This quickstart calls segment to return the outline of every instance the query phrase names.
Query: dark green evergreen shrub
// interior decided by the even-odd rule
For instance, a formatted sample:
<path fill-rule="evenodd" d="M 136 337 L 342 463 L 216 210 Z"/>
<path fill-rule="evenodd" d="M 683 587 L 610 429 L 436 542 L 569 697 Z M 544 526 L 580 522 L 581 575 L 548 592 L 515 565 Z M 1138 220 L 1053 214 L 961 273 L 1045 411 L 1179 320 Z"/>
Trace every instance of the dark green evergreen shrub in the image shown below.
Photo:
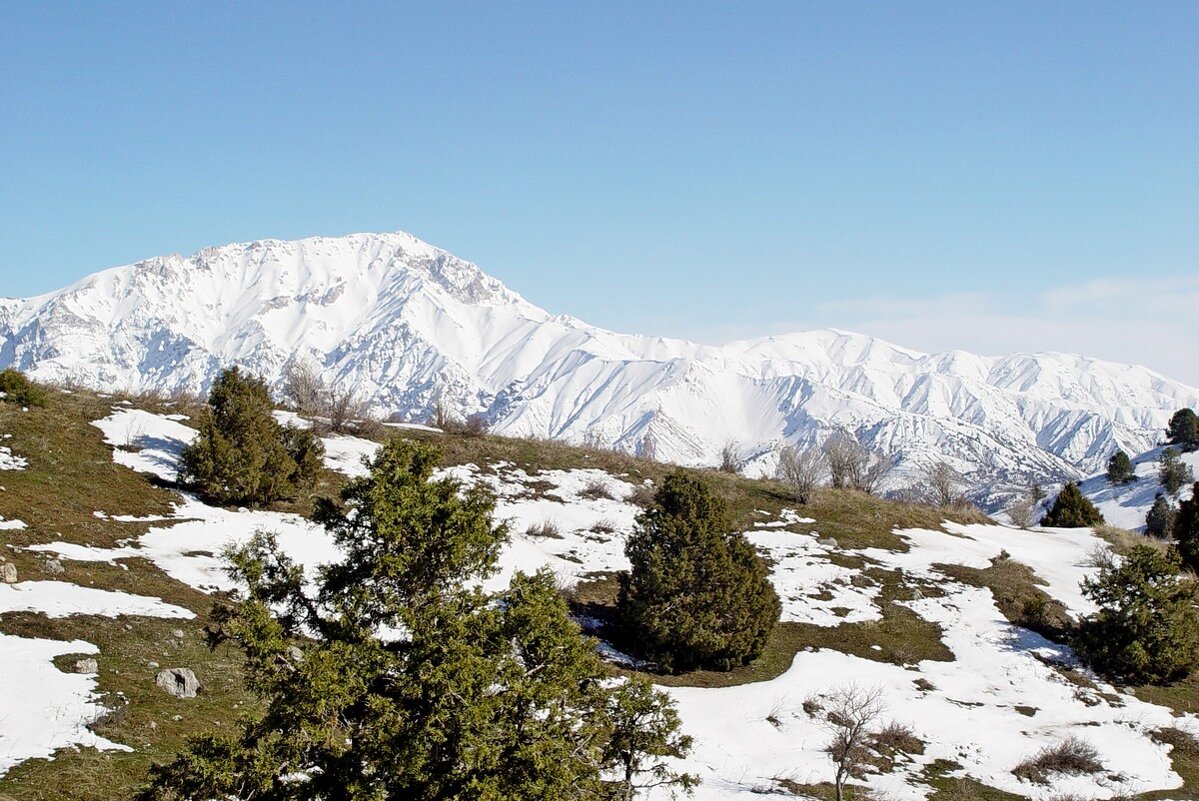
<path fill-rule="evenodd" d="M 1157 493 L 1153 504 L 1146 516 L 1146 535 L 1163 539 L 1171 537 L 1177 511 L 1163 493 Z"/>
<path fill-rule="evenodd" d="M 641 657 L 653 661 L 661 670 L 675 673 L 698 668 L 729 670 L 754 660 L 761 652 L 780 614 L 780 602 L 768 578 L 767 568 L 748 541 L 730 525 L 725 504 L 703 481 L 681 471 L 668 475 L 655 495 L 654 504 L 639 516 L 637 527 L 625 546 L 632 568 L 621 576 L 617 612 L 628 647 Z"/>
<path fill-rule="evenodd" d="M 1167 437 L 1169 442 L 1181 446 L 1184 450 L 1191 451 L 1199 447 L 1199 417 L 1194 410 L 1184 407 L 1175 412 L 1170 421 L 1167 430 Z"/>
<path fill-rule="evenodd" d="M 1193 471 L 1189 465 L 1182 461 L 1179 450 L 1175 448 L 1166 448 L 1161 453 L 1159 460 L 1159 481 L 1169 494 L 1175 494 L 1186 484 L 1194 481 Z"/>
<path fill-rule="evenodd" d="M 1194 572 L 1199 572 L 1199 482 L 1193 485 L 1191 498 L 1181 503 L 1174 518 L 1171 533 L 1177 543 L 1183 562 L 1188 569 Z"/>
<path fill-rule="evenodd" d="M 0 393 L 4 393 L 3 400 L 7 402 L 26 407 L 39 407 L 44 406 L 47 400 L 47 393 L 42 387 L 28 379 L 26 375 L 17 369 L 9 367 L 0 372 Z"/>
<path fill-rule="evenodd" d="M 1174 548 L 1164 553 L 1150 546 L 1137 545 L 1121 560 L 1104 564 L 1096 576 L 1083 582 L 1083 594 L 1099 606 L 1099 611 L 1082 622 L 1076 637 L 1075 648 L 1080 657 L 1100 673 L 1131 683 L 1163 683 L 1185 678 L 1199 663 L 1199 613 L 1196 609 L 1197 588 L 1194 580 L 1180 575 L 1181 558 Z"/>
<path fill-rule="evenodd" d="M 323 569 L 309 592 L 301 568 L 281 553 L 272 535 L 262 534 L 230 555 L 234 572 L 249 589 L 242 601 L 215 610 L 214 642 L 231 641 L 245 652 L 249 686 L 261 699 L 232 730 L 193 738 L 173 762 L 154 765 L 141 801 L 191 799 L 360 800 L 603 801 L 632 798 L 640 786 L 690 788 L 695 779 L 675 772 L 672 762 L 690 749 L 671 699 L 644 681 L 613 682 L 590 642 L 574 623 L 549 571 L 515 576 L 505 591 L 489 595 L 476 587 L 493 569 L 507 533 L 491 519 L 495 502 L 482 490 L 464 492 L 453 480 L 430 478 L 440 454 L 430 447 L 394 439 L 381 449 L 367 478 L 350 483 L 339 500 L 321 505 L 322 514 L 344 559 Z"/>
<path fill-rule="evenodd" d="M 1083 495 L 1077 484 L 1069 482 L 1061 490 L 1050 511 L 1041 521 L 1041 526 L 1054 527 L 1087 527 L 1102 524 L 1105 520 L 1092 502 Z"/>
<path fill-rule="evenodd" d="M 182 452 L 180 479 L 218 503 L 258 505 L 289 497 L 312 484 L 322 465 L 323 446 L 312 432 L 280 425 L 273 415 L 273 403 L 264 381 L 234 367 L 222 372 L 214 382 L 209 395 L 209 405 L 200 416 L 197 437 Z"/>
<path fill-rule="evenodd" d="M 1109 460 L 1106 474 L 1108 482 L 1112 484 L 1126 484 L 1136 481 L 1134 468 L 1129 456 L 1122 450 L 1118 450 Z"/>

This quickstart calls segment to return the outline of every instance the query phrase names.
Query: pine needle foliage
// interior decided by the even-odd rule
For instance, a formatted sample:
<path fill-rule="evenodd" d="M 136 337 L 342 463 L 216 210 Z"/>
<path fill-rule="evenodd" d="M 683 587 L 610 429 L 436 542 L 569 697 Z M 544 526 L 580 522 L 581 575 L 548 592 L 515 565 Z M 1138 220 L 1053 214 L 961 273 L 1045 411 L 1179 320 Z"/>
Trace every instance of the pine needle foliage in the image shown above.
<path fill-rule="evenodd" d="M 233 574 L 249 589 L 238 602 L 218 609 L 212 643 L 233 642 L 245 652 L 250 688 L 263 699 L 262 710 L 244 719 L 235 733 L 193 739 L 172 763 L 155 765 L 139 801 L 198 801 L 216 798 L 261 801 L 608 801 L 633 798 L 637 787 L 653 784 L 688 791 L 695 779 L 673 772 L 665 760 L 685 755 L 691 741 L 678 733 L 678 717 L 669 698 L 648 685 L 613 681 L 569 614 L 550 571 L 516 575 L 504 591 L 488 594 L 477 587 L 493 570 L 508 531 L 493 521 L 494 501 L 489 495 L 431 475 L 441 455 L 431 446 L 394 439 L 381 448 L 368 477 L 349 483 L 338 500 L 322 503 L 319 514 L 345 558 L 320 570 L 312 583 L 266 533 L 230 553 Z"/>
<path fill-rule="evenodd" d="M 235 367 L 223 371 L 213 383 L 206 408 L 198 420 L 198 436 L 182 451 L 180 479 L 210 499 L 222 504 L 260 505 L 291 497 L 313 483 L 322 465 L 323 446 L 311 431 L 282 425 L 273 416 L 274 405 L 265 382 Z"/>
<path fill-rule="evenodd" d="M 1131 483 L 1136 481 L 1135 469 L 1127 453 L 1122 450 L 1117 450 L 1108 461 L 1106 475 L 1108 482 L 1114 485 Z"/>
<path fill-rule="evenodd" d="M 40 386 L 28 378 L 23 372 L 11 367 L 0 371 L 0 390 L 4 401 L 10 403 L 25 407 L 40 407 L 45 405 L 47 398 L 46 391 Z"/>
<path fill-rule="evenodd" d="M 1062 489 L 1049 512 L 1041 521 L 1041 526 L 1052 527 L 1087 527 L 1104 523 L 1104 518 L 1092 502 L 1083 495 L 1077 484 L 1069 482 Z"/>
<path fill-rule="evenodd" d="M 653 505 L 639 516 L 637 527 L 625 546 L 632 570 L 621 574 L 617 611 L 626 640 L 637 655 L 654 662 L 662 671 L 674 673 L 695 669 L 731 670 L 759 656 L 780 614 L 781 604 L 768 578 L 766 567 L 745 537 L 731 527 L 725 502 L 698 478 L 680 471 L 667 476 L 656 494 Z"/>
<path fill-rule="evenodd" d="M 1083 659 L 1100 673 L 1133 683 L 1165 683 L 1184 678 L 1199 664 L 1199 613 L 1195 606 L 1199 591 L 1194 580 L 1178 573 L 1183 562 L 1175 549 L 1164 553 L 1150 546 L 1137 545 L 1120 561 L 1112 560 L 1103 565 L 1096 576 L 1083 582 L 1083 594 L 1096 603 L 1100 610 L 1081 624 L 1075 643 L 1076 650 Z"/>
<path fill-rule="evenodd" d="M 1180 446 L 1187 451 L 1192 451 L 1199 448 L 1199 417 L 1193 409 L 1183 407 L 1176 411 L 1169 422 L 1167 430 L 1167 437 L 1169 442 Z"/>
<path fill-rule="evenodd" d="M 1176 541 L 1184 565 L 1193 572 L 1199 572 L 1199 483 L 1195 483 L 1192 488 L 1192 494 L 1190 498 L 1180 504 L 1172 522 L 1170 532 Z"/>

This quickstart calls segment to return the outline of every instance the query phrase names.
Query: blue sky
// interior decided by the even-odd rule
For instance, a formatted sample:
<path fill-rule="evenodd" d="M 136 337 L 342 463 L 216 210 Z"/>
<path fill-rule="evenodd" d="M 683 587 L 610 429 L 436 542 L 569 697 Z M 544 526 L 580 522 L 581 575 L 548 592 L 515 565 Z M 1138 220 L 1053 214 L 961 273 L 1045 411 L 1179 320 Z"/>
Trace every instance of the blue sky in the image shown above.
<path fill-rule="evenodd" d="M 158 254 L 251 239 L 401 229 L 468 258 L 541 306 L 615 329 L 715 341 L 827 325 L 864 331 L 921 349 L 1073 350 L 1144 363 L 1197 385 L 1199 305 L 1199 3 L 742 3 L 280 4 L 8 3 L 0 14 L 0 296 L 46 292 L 99 269 Z"/>

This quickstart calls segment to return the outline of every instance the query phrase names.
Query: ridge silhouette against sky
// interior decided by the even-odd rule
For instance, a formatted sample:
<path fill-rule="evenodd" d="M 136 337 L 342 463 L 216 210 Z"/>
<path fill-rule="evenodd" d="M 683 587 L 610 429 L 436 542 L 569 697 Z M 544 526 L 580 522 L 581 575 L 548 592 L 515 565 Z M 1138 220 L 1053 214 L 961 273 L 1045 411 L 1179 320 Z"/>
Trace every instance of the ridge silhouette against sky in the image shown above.
<path fill-rule="evenodd" d="M 541 306 L 615 329 L 710 341 L 827 325 L 865 331 L 920 349 L 966 348 L 983 352 L 1058 349 L 1141 363 L 1199 384 L 1191 344 L 1199 335 L 1199 265 L 1199 58 L 1199 7 L 1192 3 L 1116 4 L 768 4 L 530 3 L 516 8 L 445 4 L 420 9 L 368 3 L 341 10 L 267 3 L 250 6 L 61 6 L 17 2 L 0 9 L 0 176 L 0 296 L 47 292 L 102 267 L 234 241 L 403 228 L 477 263 Z"/>

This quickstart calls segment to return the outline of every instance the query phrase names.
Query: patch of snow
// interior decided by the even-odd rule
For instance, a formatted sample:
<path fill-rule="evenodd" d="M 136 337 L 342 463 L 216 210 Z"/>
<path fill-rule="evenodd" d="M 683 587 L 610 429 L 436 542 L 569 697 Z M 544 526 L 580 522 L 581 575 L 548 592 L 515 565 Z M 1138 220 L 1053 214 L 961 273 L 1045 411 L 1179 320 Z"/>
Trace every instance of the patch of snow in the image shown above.
<path fill-rule="evenodd" d="M 0 531 L 7 530 L 22 530 L 28 527 L 26 523 L 18 519 L 7 520 L 0 516 Z"/>
<path fill-rule="evenodd" d="M 170 618 L 192 618 L 196 616 L 191 611 L 150 596 L 133 595 L 122 591 L 105 590 L 58 581 L 24 581 L 13 584 L 0 584 L 0 613 L 18 611 L 41 613 L 53 618 L 75 615 L 94 615 L 110 617 L 125 615 Z"/>
<path fill-rule="evenodd" d="M 22 457 L 14 455 L 9 447 L 5 446 L 0 446 L 0 470 L 15 471 L 25 469 L 28 465 L 28 460 Z"/>
<path fill-rule="evenodd" d="M 1024 530 L 988 524 L 963 525 L 945 521 L 942 531 L 915 529 L 897 530 L 897 534 L 909 542 L 910 548 L 905 554 L 875 549 L 862 550 L 862 554 L 888 566 L 901 568 L 910 574 L 943 581 L 944 577 L 933 569 L 934 564 L 950 564 L 981 569 L 988 567 L 992 559 L 1007 551 L 1013 560 L 1028 566 L 1045 585 L 1041 588 L 1077 616 L 1095 612 L 1094 604 L 1082 596 L 1079 585 L 1083 579 L 1094 576 L 1096 569 L 1092 563 L 1092 556 L 1110 547 L 1089 528 L 1043 528 Z"/>
<path fill-rule="evenodd" d="M 196 436 L 196 430 L 168 417 L 136 409 L 116 409 L 109 416 L 92 423 L 104 433 L 106 442 L 113 447 L 113 458 L 116 463 L 140 472 L 151 473 L 168 482 L 174 482 L 178 479 L 179 460 L 182 449 Z"/>
<path fill-rule="evenodd" d="M 360 477 L 369 474 L 365 463 L 374 456 L 380 447 L 379 443 L 353 436 L 329 436 L 321 439 L 325 449 L 325 465 L 330 469 L 335 470 L 351 477 Z"/>
<path fill-rule="evenodd" d="M 74 746 L 111 750 L 131 751 L 130 747 L 112 742 L 95 734 L 87 726 L 108 711 L 94 700 L 96 676 L 62 672 L 51 661 L 56 657 L 67 654 L 93 654 L 99 652 L 95 645 L 81 640 L 70 641 L 24 638 L 0 633 L 0 739 L 0 775 L 26 759 L 50 757 L 57 749 Z"/>

